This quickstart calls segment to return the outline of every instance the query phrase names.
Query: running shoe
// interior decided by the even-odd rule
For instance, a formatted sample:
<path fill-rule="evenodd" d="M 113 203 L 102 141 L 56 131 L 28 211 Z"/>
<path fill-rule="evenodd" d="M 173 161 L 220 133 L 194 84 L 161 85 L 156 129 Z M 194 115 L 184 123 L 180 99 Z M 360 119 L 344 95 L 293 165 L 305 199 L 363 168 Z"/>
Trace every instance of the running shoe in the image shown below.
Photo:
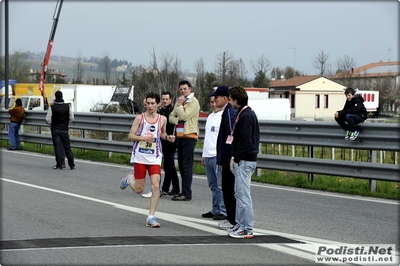
<path fill-rule="evenodd" d="M 158 223 L 155 216 L 151 217 L 153 218 L 147 218 L 146 221 L 146 226 L 149 227 L 154 228 L 158 228 L 160 227 L 160 223 Z"/>
<path fill-rule="evenodd" d="M 230 229 L 234 227 L 234 225 L 232 225 L 228 220 L 224 220 L 220 222 L 219 221 L 218 225 L 221 230 L 226 230 Z"/>
<path fill-rule="evenodd" d="M 129 186 L 130 185 L 129 182 L 130 179 L 134 178 L 133 172 L 130 172 L 126 177 L 122 179 L 120 185 L 120 189 L 123 190 Z"/>
<path fill-rule="evenodd" d="M 230 233 L 229 234 L 230 237 L 235 238 L 240 238 L 249 239 L 254 237 L 253 234 L 253 232 L 251 231 L 239 229 Z"/>

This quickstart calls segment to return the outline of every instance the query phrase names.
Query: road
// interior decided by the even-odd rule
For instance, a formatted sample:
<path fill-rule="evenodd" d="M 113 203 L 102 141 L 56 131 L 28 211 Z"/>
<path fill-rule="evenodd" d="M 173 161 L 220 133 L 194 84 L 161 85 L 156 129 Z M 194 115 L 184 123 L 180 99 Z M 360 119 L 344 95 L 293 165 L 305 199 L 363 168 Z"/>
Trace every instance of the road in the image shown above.
<path fill-rule="evenodd" d="M 55 157 L 22 151 L 8 151 L 2 148 L 2 174 L 1 178 L 2 200 L 1 265 L 163 265 L 315 265 L 314 249 L 317 244 L 395 244 L 399 248 L 399 205 L 396 201 L 344 195 L 253 183 L 251 188 L 255 214 L 254 239 L 230 239 L 225 231 L 218 229 L 216 220 L 202 218 L 201 214 L 209 211 L 211 204 L 211 194 L 204 176 L 193 176 L 193 200 L 186 202 L 176 202 L 165 196 L 161 197 L 156 214 L 162 228 L 145 228 L 145 220 L 150 202 L 128 189 L 121 191 L 119 187 L 120 180 L 131 170 L 132 166 L 76 160 L 76 170 L 52 170 Z M 147 179 L 145 192 L 149 191 L 150 185 Z"/>

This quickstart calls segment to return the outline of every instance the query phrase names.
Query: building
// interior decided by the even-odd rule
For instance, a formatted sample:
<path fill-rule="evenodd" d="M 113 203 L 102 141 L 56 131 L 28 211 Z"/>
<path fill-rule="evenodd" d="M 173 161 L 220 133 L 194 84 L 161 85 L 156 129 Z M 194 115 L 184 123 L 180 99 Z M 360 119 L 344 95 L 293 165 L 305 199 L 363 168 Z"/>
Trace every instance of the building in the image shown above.
<path fill-rule="evenodd" d="M 269 98 L 289 98 L 291 109 L 292 120 L 306 120 L 310 121 L 317 120 L 333 120 L 334 113 L 338 110 L 341 110 L 346 100 L 344 93 L 346 86 L 319 75 L 312 76 L 296 76 L 287 80 L 284 79 L 271 81 L 269 91 Z"/>

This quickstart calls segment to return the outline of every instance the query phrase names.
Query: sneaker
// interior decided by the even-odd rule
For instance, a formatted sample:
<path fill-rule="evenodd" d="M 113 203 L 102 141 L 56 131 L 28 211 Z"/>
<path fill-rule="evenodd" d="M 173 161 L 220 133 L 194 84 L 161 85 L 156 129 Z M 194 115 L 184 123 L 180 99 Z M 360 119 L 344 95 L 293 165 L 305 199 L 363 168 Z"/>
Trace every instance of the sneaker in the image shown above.
<path fill-rule="evenodd" d="M 142 196 L 144 198 L 151 198 L 152 194 L 152 191 L 147 192 L 149 193 L 143 193 Z"/>
<path fill-rule="evenodd" d="M 167 194 L 170 196 L 178 196 L 179 194 L 179 192 L 171 191 Z"/>
<path fill-rule="evenodd" d="M 225 220 L 226 218 L 226 216 L 222 214 L 218 214 L 216 215 L 215 215 L 212 217 L 214 221 L 215 220 Z"/>
<path fill-rule="evenodd" d="M 129 180 L 132 178 L 134 178 L 133 172 L 130 172 L 126 177 L 122 179 L 120 185 L 120 189 L 123 190 L 129 186 L 130 184 L 129 185 Z"/>
<path fill-rule="evenodd" d="M 147 218 L 146 221 L 146 226 L 149 227 L 154 228 L 158 228 L 160 227 L 160 223 L 158 223 L 155 216 L 151 217 L 153 218 Z"/>
<path fill-rule="evenodd" d="M 210 212 L 208 212 L 201 215 L 203 216 L 201 217 L 206 218 L 213 218 L 214 216 L 215 215 Z"/>
<path fill-rule="evenodd" d="M 224 220 L 220 222 L 219 221 L 218 225 L 221 230 L 226 230 L 230 229 L 234 227 L 234 225 L 232 225 L 228 220 Z"/>
<path fill-rule="evenodd" d="M 346 131 L 345 140 L 349 140 L 350 138 L 351 132 L 350 131 Z"/>
<path fill-rule="evenodd" d="M 56 164 L 55 166 L 54 164 L 53 169 L 57 169 L 58 168 Z M 62 164 L 62 168 L 66 168 L 66 165 L 64 164 Z"/>
<path fill-rule="evenodd" d="M 56 170 L 57 169 L 62 170 L 62 167 L 57 167 L 57 165 L 53 166 L 52 169 Z"/>
<path fill-rule="evenodd" d="M 355 140 L 358 136 L 359 135 L 359 131 L 354 131 L 356 132 L 351 132 L 351 134 L 349 138 L 351 141 Z"/>
<path fill-rule="evenodd" d="M 172 196 L 171 200 L 176 201 L 190 201 L 191 199 L 191 197 L 187 197 L 184 195 L 178 195 L 173 197 Z"/>
<path fill-rule="evenodd" d="M 228 236 L 231 232 L 232 233 L 239 229 L 239 225 L 237 224 L 232 228 L 227 230 Z"/>
<path fill-rule="evenodd" d="M 234 231 L 230 233 L 229 232 L 229 236 L 233 238 L 243 238 L 248 239 L 253 238 L 253 233 L 254 232 L 245 230 L 239 229 L 238 229 Z"/>
<path fill-rule="evenodd" d="M 161 190 L 160 192 L 160 196 L 170 195 L 169 194 L 169 192 L 166 192 Z"/>

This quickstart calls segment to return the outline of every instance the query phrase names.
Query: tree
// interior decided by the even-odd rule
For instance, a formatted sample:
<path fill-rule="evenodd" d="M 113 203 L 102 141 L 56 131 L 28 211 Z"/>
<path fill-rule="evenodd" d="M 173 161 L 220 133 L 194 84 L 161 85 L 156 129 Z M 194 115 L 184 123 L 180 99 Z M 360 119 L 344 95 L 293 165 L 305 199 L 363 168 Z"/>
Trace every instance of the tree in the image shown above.
<path fill-rule="evenodd" d="M 329 57 L 328 55 L 324 53 L 325 52 L 321 50 L 319 54 L 317 55 L 313 61 L 313 66 L 318 70 L 320 75 L 324 76 L 326 74 L 327 68 L 328 66 L 327 61 Z"/>
<path fill-rule="evenodd" d="M 82 60 L 82 51 L 80 50 L 78 50 L 78 52 L 76 60 L 76 68 L 73 70 L 74 74 L 74 79 L 76 84 L 82 84 L 84 83 L 83 78 L 84 80 L 84 66 Z"/>
<path fill-rule="evenodd" d="M 108 85 L 110 84 L 111 68 L 111 61 L 109 55 L 106 53 L 104 57 L 101 59 L 100 64 L 100 69 L 102 73 L 103 71 L 104 77 L 104 81 L 103 85 Z"/>
<path fill-rule="evenodd" d="M 157 57 L 154 49 L 153 49 L 151 65 L 150 66 L 151 71 L 153 71 L 155 75 L 155 79 L 152 83 L 153 87 L 153 90 L 157 91 L 160 95 L 164 91 L 170 91 L 172 94 L 176 89 L 180 80 L 183 79 L 181 69 L 181 63 L 177 56 L 174 56 L 168 53 L 163 53 L 157 60 Z"/>
<path fill-rule="evenodd" d="M 17 80 L 18 83 L 28 82 L 28 74 L 30 73 L 31 65 L 25 58 L 23 53 L 20 51 L 16 51 L 11 55 L 9 57 L 9 79 L 13 79 Z M 5 78 L 5 59 L 2 55 L 1 59 L 0 76 L 0 77 L 3 81 Z"/>
<path fill-rule="evenodd" d="M 269 86 L 269 81 L 267 77 L 267 73 L 271 68 L 271 64 L 269 60 L 263 55 L 262 55 L 255 61 L 251 60 L 251 66 L 254 72 L 255 76 L 253 83 L 253 86 L 256 87 L 261 88 L 265 88 Z"/>
<path fill-rule="evenodd" d="M 233 60 L 233 55 L 229 52 L 226 51 L 217 55 L 217 61 L 215 65 L 215 72 L 220 82 L 220 84 L 227 84 L 227 78 L 229 63 L 230 65 L 231 60 Z"/>
<path fill-rule="evenodd" d="M 354 79 L 352 79 L 353 74 L 353 70 L 356 64 L 353 58 L 350 57 L 346 55 L 342 58 L 339 58 L 336 63 L 337 70 L 336 71 L 336 76 L 335 81 L 339 83 L 341 83 L 348 87 L 353 87 L 354 83 Z"/>
<path fill-rule="evenodd" d="M 200 107 L 200 110 L 209 111 L 209 95 L 211 90 L 207 87 L 206 83 L 206 79 L 205 64 L 203 58 L 199 58 L 194 64 L 194 65 L 196 73 L 196 83 L 195 81 L 196 89 L 196 98 L 198 99 Z"/>

